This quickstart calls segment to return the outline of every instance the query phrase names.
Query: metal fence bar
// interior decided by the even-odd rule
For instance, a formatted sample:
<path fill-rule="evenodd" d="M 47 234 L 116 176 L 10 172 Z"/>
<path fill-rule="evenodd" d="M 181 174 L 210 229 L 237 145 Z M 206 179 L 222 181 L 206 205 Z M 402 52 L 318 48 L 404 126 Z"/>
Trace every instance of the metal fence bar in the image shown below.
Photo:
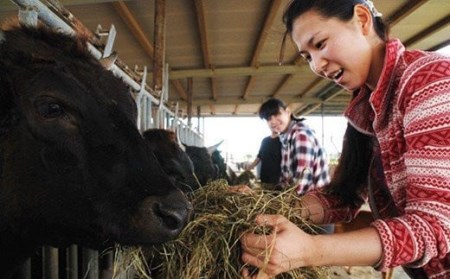
<path fill-rule="evenodd" d="M 46 246 L 42 248 L 43 256 L 43 277 L 47 279 L 58 279 L 59 275 L 58 253 L 58 249 L 52 247 Z"/>
<path fill-rule="evenodd" d="M 99 277 L 99 272 L 98 255 L 98 251 L 86 248 L 82 248 L 82 278 L 89 279 L 98 279 Z"/>
<path fill-rule="evenodd" d="M 71 246 L 67 248 L 66 255 L 66 266 L 67 264 L 66 271 L 66 275 L 67 279 L 78 279 L 78 249 L 77 245 L 71 245 Z"/>

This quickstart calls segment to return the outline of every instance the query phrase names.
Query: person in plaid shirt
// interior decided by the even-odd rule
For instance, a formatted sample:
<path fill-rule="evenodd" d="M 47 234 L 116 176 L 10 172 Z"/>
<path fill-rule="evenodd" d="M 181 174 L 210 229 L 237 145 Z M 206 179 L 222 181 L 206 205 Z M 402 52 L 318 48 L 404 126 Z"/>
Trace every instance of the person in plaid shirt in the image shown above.
<path fill-rule="evenodd" d="M 260 118 L 266 120 L 271 131 L 280 133 L 281 151 L 281 185 L 276 188 L 285 189 L 288 187 L 296 187 L 296 191 L 300 196 L 311 190 L 325 186 L 329 181 L 328 165 L 327 165 L 325 152 L 317 139 L 313 130 L 304 123 L 304 119 L 295 118 L 283 101 L 273 98 L 263 103 L 259 110 L 259 114 Z"/>

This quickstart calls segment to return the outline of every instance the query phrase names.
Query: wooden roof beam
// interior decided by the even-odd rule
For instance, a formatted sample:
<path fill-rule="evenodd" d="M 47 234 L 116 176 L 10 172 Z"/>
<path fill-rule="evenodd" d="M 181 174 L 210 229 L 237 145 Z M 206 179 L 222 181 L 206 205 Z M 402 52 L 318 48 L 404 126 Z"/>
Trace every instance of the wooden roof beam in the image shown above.
<path fill-rule="evenodd" d="M 203 59 L 204 67 L 207 68 L 212 68 L 212 64 L 210 59 L 208 38 L 206 26 L 206 22 L 204 10 L 204 4 L 203 0 L 195 0 L 196 15 L 199 31 L 202 48 Z M 217 87 L 214 78 L 211 78 L 210 82 L 211 90 L 211 98 L 215 101 L 217 98 L 217 94 L 216 89 Z M 213 105 L 210 105 L 211 114 L 215 114 L 215 109 Z"/>
<path fill-rule="evenodd" d="M 213 77 L 219 77 L 242 76 L 251 76 L 269 74 L 306 74 L 311 75 L 309 68 L 300 67 L 293 65 L 286 65 L 280 66 L 276 65 L 274 66 L 250 67 L 228 67 L 224 68 L 204 69 L 177 70 L 170 70 L 169 79 L 181 79 L 191 77 L 195 78 L 198 77 L 204 78 Z"/>
<path fill-rule="evenodd" d="M 389 26 L 393 26 L 412 13 L 425 3 L 429 1 L 430 0 L 408 0 L 403 6 L 398 9 L 391 15 L 387 18 L 386 22 Z"/>
<path fill-rule="evenodd" d="M 196 15 L 198 26 L 199 31 L 203 57 L 204 67 L 206 68 L 210 68 L 211 62 L 210 63 L 209 47 L 207 34 L 206 27 L 204 9 L 203 4 L 203 0 L 195 0 Z"/>
<path fill-rule="evenodd" d="M 447 27 L 450 23 L 450 17 L 448 16 L 447 16 L 425 29 L 415 35 L 404 42 L 404 44 L 406 47 L 411 45 L 427 37 L 443 28 Z"/>
<path fill-rule="evenodd" d="M 288 74 L 290 75 L 286 75 L 283 79 L 278 85 L 274 92 L 275 93 L 272 93 L 271 97 L 274 98 L 281 93 L 281 89 L 295 76 L 292 74 Z"/>
<path fill-rule="evenodd" d="M 163 76 L 165 61 L 165 31 L 166 19 L 165 4 L 165 0 L 155 0 L 154 34 L 154 39 L 153 72 L 153 90 L 158 91 L 162 90 L 164 77 Z"/>
<path fill-rule="evenodd" d="M 339 95 L 343 93 L 345 90 L 341 88 L 337 87 L 335 88 L 331 87 L 331 90 L 335 90 L 335 92 L 324 98 L 318 98 L 322 100 L 321 101 L 314 104 L 315 103 L 310 103 L 306 110 L 298 110 L 294 113 L 296 114 L 300 114 L 299 113 L 304 116 L 309 114 L 313 112 L 317 109 L 321 107 L 321 105 L 329 101 Z"/>
<path fill-rule="evenodd" d="M 448 39 L 428 49 L 428 51 L 435 51 L 447 46 L 450 45 L 450 39 Z"/>
<path fill-rule="evenodd" d="M 154 54 L 153 43 L 150 42 L 144 32 L 137 20 L 127 6 L 123 1 L 118 1 L 112 3 L 112 4 L 116 11 L 125 23 L 131 32 L 141 45 L 149 57 L 153 59 Z"/>
<path fill-rule="evenodd" d="M 272 3 L 269 11 L 265 19 L 264 25 L 259 35 L 258 43 L 257 44 L 251 60 L 250 65 L 255 66 L 256 66 L 261 53 L 265 43 L 270 30 L 276 17 L 282 3 L 282 0 L 272 0 Z"/>
<path fill-rule="evenodd" d="M 265 43 L 271 27 L 272 26 L 283 0 L 272 0 L 272 4 L 268 13 L 266 16 L 263 27 L 259 35 L 258 41 L 255 49 L 253 53 L 252 59 L 249 65 L 253 67 L 257 66 L 259 58 Z M 243 94 L 242 99 L 246 99 L 254 85 L 254 81 L 253 77 L 250 77 Z M 238 113 L 237 112 L 238 107 L 237 106 L 234 113 Z"/>
<path fill-rule="evenodd" d="M 265 101 L 271 97 L 254 96 L 250 96 L 245 100 L 237 96 L 233 97 L 234 96 L 224 96 L 218 99 L 219 100 L 214 101 L 208 98 L 198 98 L 192 100 L 192 105 L 195 106 L 218 105 L 255 105 L 260 104 Z M 313 97 L 314 98 L 310 98 L 304 97 L 303 98 L 297 97 L 288 97 L 284 98 L 285 102 L 294 103 L 316 104 L 323 101 L 322 99 Z"/>
<path fill-rule="evenodd" d="M 154 54 L 154 50 L 153 45 L 147 37 L 145 33 L 140 25 L 137 20 L 127 6 L 123 1 L 118 1 L 112 3 L 112 4 L 116 11 L 125 23 L 133 35 L 138 41 L 151 60 L 153 60 Z M 179 82 L 177 84 L 172 81 L 171 82 L 175 88 L 180 98 L 186 101 L 187 95 L 185 91 Z"/>
<path fill-rule="evenodd" d="M 175 88 L 177 92 L 181 99 L 187 101 L 187 97 L 188 95 L 186 91 L 179 80 L 172 80 L 171 82 L 172 84 Z"/>
<path fill-rule="evenodd" d="M 325 80 L 321 77 L 318 77 L 310 83 L 303 91 L 298 94 L 298 97 L 302 97 L 309 91 L 316 86 L 322 81 Z"/>

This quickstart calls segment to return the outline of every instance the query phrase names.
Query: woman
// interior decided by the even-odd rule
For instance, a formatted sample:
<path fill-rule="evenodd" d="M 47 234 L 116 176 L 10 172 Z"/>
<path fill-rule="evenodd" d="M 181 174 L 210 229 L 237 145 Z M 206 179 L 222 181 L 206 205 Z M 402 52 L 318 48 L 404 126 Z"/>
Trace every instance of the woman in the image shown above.
<path fill-rule="evenodd" d="M 302 195 L 313 189 L 322 187 L 329 182 L 328 167 L 326 163 L 326 156 L 324 150 L 316 137 L 314 132 L 308 125 L 304 123 L 304 119 L 299 119 L 294 116 L 284 102 L 279 99 L 271 98 L 262 104 L 259 110 L 259 116 L 266 121 L 269 128 L 272 132 L 279 133 L 281 148 L 281 163 L 280 161 L 281 173 L 280 182 L 275 188 L 280 190 L 289 187 L 295 187 L 298 194 Z"/>
<path fill-rule="evenodd" d="M 371 265 L 380 270 L 402 265 L 412 278 L 450 278 L 450 62 L 450 58 L 434 53 L 419 51 L 406 51 L 399 40 L 389 40 L 385 24 L 370 0 L 293 0 L 284 14 L 284 22 L 301 55 L 307 60 L 313 72 L 352 92 L 354 96 L 345 113 L 349 122 L 340 163 L 330 184 L 322 191 L 318 190 L 307 193 L 304 197 L 305 207 L 302 211 L 303 216 L 318 224 L 352 220 L 367 196 L 376 220 L 368 227 L 357 231 L 334 235 L 308 235 L 282 216 L 258 215 L 256 222 L 273 226 L 273 234 L 266 236 L 246 234 L 241 240 L 243 250 L 242 261 L 260 268 L 270 277 L 300 266 L 345 265 Z M 272 251 L 267 264 L 263 263 L 266 249 Z M 252 278 L 245 269 L 243 275 L 247 278 Z"/>

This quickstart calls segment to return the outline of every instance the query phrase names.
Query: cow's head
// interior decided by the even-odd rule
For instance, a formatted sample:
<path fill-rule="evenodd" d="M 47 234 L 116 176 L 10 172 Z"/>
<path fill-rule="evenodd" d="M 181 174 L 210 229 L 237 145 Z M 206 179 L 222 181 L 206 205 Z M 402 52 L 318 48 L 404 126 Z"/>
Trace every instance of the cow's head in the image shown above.
<path fill-rule="evenodd" d="M 185 148 L 186 152 L 192 161 L 194 165 L 195 173 L 201 185 L 205 185 L 208 181 L 217 179 L 222 178 L 219 173 L 219 166 L 214 163 L 213 158 L 213 153 L 218 152 L 217 149 L 222 142 L 215 145 L 207 147 L 200 147 L 183 144 Z M 218 155 L 220 156 L 220 152 Z"/>
<path fill-rule="evenodd" d="M 185 192 L 191 192 L 197 189 L 201 186 L 194 174 L 194 166 L 188 155 L 182 149 L 178 143 L 175 132 L 163 129 L 149 129 L 143 132 L 144 138 L 149 142 L 152 149 L 162 167 L 167 174 L 175 179 L 178 187 Z"/>
<path fill-rule="evenodd" d="M 16 234 L 23 241 L 54 245 L 77 243 L 94 247 L 114 242 L 131 245 L 160 243 L 175 238 L 187 222 L 190 206 L 183 193 L 177 189 L 169 177 L 162 169 L 147 143 L 136 128 L 136 106 L 123 82 L 101 66 L 99 62 L 90 56 L 84 41 L 52 32 L 43 28 L 35 29 L 13 27 L 1 32 L 0 55 L 0 231 L 8 231 L 8 236 Z M 9 240 L 0 234 L 2 245 Z"/>

